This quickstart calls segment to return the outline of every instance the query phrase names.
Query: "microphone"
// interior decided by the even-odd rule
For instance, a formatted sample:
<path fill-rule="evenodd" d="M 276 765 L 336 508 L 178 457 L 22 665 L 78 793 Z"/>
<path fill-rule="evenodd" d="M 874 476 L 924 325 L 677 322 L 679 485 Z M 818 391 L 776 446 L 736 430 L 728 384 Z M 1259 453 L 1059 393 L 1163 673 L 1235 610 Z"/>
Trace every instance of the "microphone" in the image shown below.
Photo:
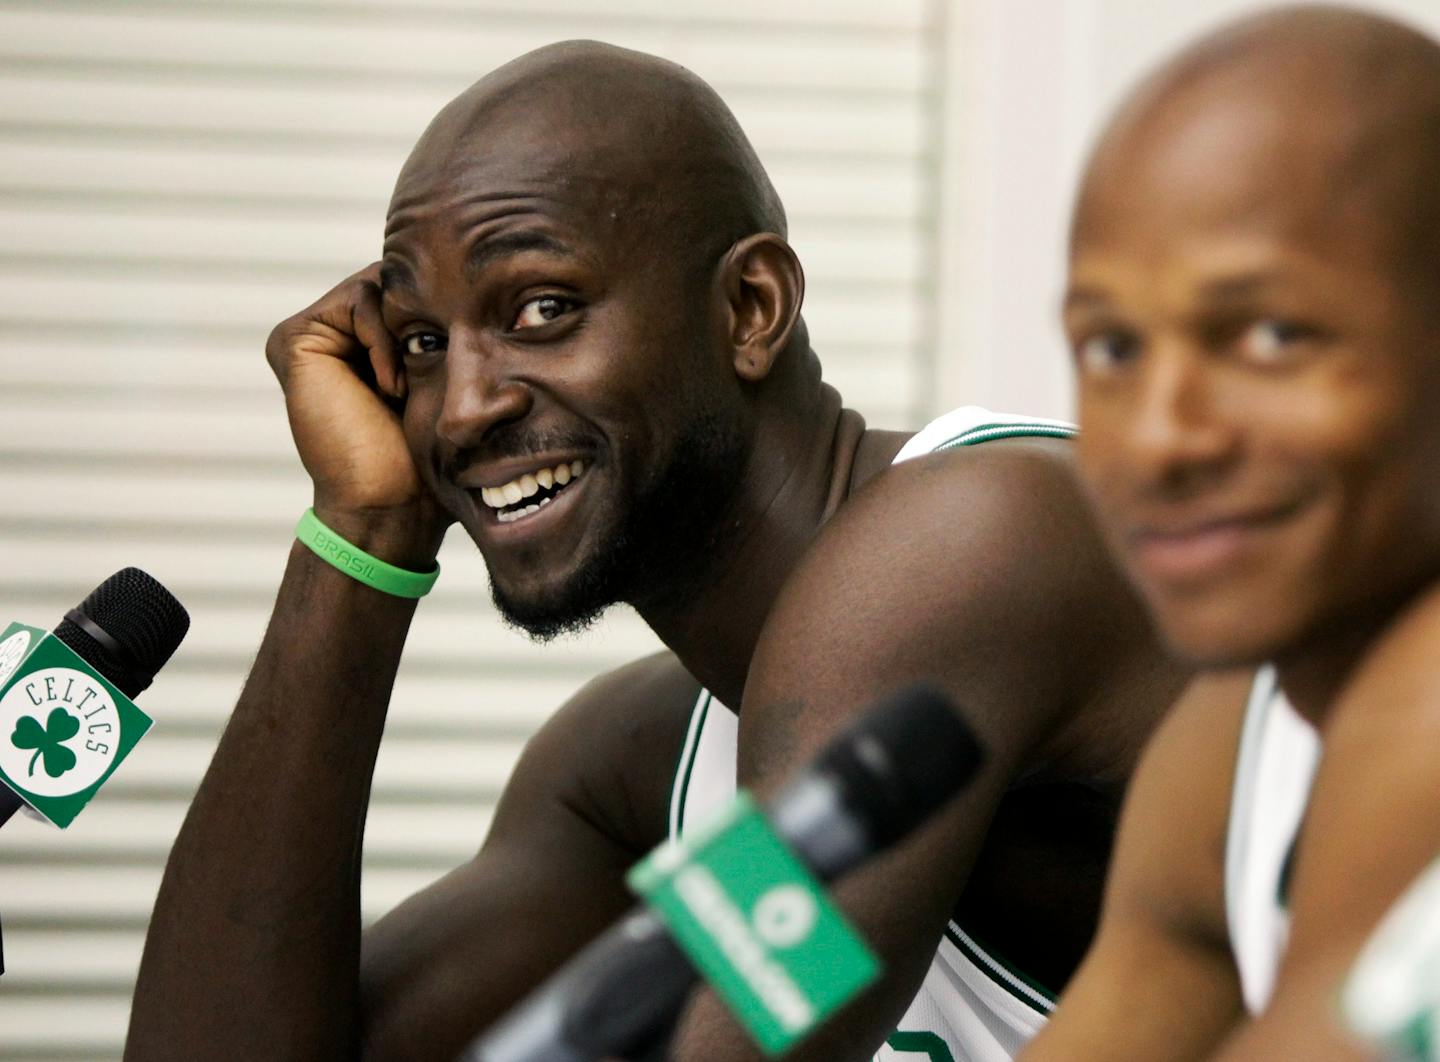
<path fill-rule="evenodd" d="M 929 687 L 914 686 L 884 699 L 830 743 L 815 760 L 781 790 L 765 810 L 772 828 L 800 861 L 821 880 L 831 880 L 898 841 L 973 779 L 985 757 L 976 737 L 947 698 Z M 639 907 L 616 923 L 465 1050 L 459 1062 L 588 1062 L 601 1058 L 661 1057 L 672 1026 L 699 975 L 651 908 Z"/>
<path fill-rule="evenodd" d="M 132 699 L 150 685 L 154 675 L 171 657 L 189 629 L 188 612 L 166 588 L 146 572 L 131 566 L 112 575 L 98 586 L 54 628 L 54 636 L 127 697 Z M 0 826 L 26 803 L 8 787 L 0 783 Z"/>

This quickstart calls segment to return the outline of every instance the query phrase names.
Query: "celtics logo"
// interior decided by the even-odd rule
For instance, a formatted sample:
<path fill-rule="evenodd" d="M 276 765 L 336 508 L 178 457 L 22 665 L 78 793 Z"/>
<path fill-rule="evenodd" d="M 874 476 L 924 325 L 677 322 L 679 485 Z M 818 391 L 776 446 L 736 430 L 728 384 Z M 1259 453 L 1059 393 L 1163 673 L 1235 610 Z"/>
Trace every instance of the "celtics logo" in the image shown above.
<path fill-rule="evenodd" d="M 0 686 L 4 685 L 22 661 L 30 645 L 31 635 L 28 630 L 21 629 L 0 642 Z"/>
<path fill-rule="evenodd" d="M 6 776 L 37 796 L 61 797 L 87 790 L 104 776 L 115 759 L 119 735 L 119 718 L 115 703 L 103 686 L 87 673 L 67 667 L 49 667 L 22 676 L 0 699 L 0 768 Z"/>

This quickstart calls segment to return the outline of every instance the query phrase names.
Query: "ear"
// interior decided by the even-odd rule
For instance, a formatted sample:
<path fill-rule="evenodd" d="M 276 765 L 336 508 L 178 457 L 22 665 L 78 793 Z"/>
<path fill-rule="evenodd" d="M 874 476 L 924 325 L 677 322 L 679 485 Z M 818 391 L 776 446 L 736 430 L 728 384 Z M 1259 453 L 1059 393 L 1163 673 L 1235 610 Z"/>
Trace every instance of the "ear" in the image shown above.
<path fill-rule="evenodd" d="M 798 321 L 804 292 L 804 276 L 798 258 L 785 240 L 774 233 L 758 233 L 744 238 L 733 245 L 721 263 L 719 278 L 728 313 L 727 324 L 735 371 L 742 380 L 754 384 L 765 378 L 788 343 Z"/>

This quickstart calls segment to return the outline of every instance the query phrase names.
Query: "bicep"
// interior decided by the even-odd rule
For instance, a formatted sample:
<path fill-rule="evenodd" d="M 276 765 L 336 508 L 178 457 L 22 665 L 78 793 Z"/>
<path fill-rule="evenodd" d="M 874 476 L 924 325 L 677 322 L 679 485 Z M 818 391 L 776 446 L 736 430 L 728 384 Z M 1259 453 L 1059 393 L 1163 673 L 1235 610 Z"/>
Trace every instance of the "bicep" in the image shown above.
<path fill-rule="evenodd" d="M 1148 746 L 1128 792 L 1096 940 L 1046 1028 L 1024 1055 L 1025 1062 L 1082 1058 L 1099 1062 L 1154 1058 L 1191 1059 L 1206 1058 L 1240 1020 L 1242 1012 L 1238 981 L 1226 937 L 1223 903 L 1223 847 L 1235 747 L 1250 675 L 1203 676 L 1191 685 Z"/>

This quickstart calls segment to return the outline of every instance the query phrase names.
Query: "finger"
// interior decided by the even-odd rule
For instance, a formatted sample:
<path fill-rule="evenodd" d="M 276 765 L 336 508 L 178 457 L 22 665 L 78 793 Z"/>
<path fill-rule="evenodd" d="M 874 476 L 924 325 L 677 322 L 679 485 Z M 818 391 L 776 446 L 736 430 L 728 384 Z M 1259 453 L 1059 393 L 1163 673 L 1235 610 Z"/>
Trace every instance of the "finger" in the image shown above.
<path fill-rule="evenodd" d="M 395 398 L 402 397 L 404 392 L 404 376 L 399 354 L 394 338 L 385 325 L 381 311 L 379 289 L 373 281 L 367 280 L 357 285 L 352 306 L 352 319 L 355 336 L 367 352 L 377 385 L 381 392 Z"/>

